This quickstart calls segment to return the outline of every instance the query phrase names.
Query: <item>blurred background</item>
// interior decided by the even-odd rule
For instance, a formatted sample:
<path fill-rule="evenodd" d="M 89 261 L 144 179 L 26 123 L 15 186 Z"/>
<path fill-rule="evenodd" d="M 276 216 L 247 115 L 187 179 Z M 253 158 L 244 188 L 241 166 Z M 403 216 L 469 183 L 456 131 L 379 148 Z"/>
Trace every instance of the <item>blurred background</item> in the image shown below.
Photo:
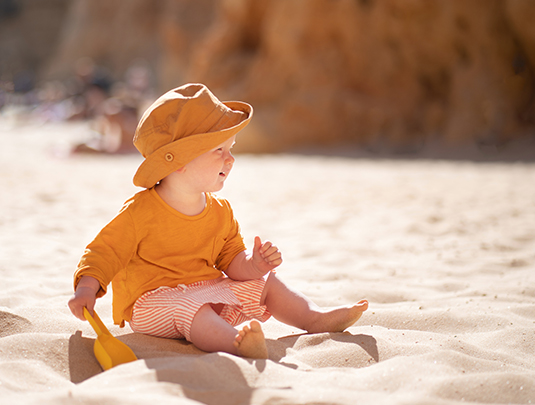
<path fill-rule="evenodd" d="M 445 148 L 467 144 L 483 151 L 500 151 L 520 144 L 522 150 L 535 145 L 535 1 L 531 0 L 41 0 L 0 0 L 0 115 L 23 114 L 39 121 L 89 120 L 103 137 L 99 142 L 78 147 L 114 153 L 131 151 L 131 140 L 138 117 L 157 96 L 168 90 L 188 82 L 204 82 L 221 100 L 245 100 L 255 107 L 255 118 L 238 144 L 241 152 L 269 152 L 356 147 L 375 153 L 418 154 L 435 144 Z"/>

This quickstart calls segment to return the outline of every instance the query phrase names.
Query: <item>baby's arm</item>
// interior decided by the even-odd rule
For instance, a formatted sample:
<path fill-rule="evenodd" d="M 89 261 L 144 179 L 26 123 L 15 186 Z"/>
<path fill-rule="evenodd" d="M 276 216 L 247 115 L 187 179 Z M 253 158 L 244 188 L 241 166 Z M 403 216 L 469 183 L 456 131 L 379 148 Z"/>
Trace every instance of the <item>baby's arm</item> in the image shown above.
<path fill-rule="evenodd" d="M 100 284 L 98 280 L 90 276 L 83 276 L 78 283 L 74 294 L 69 301 L 68 304 L 71 311 L 76 317 L 82 320 L 85 320 L 83 309 L 86 306 L 91 314 L 93 311 L 96 299 L 96 295 L 100 288 Z"/>
<path fill-rule="evenodd" d="M 225 272 L 231 279 L 238 280 L 250 280 L 260 278 L 277 267 L 282 263 L 282 256 L 277 247 L 268 241 L 262 242 L 259 236 L 255 237 L 254 246 L 252 254 L 246 254 L 246 252 L 241 252 L 234 258 Z"/>

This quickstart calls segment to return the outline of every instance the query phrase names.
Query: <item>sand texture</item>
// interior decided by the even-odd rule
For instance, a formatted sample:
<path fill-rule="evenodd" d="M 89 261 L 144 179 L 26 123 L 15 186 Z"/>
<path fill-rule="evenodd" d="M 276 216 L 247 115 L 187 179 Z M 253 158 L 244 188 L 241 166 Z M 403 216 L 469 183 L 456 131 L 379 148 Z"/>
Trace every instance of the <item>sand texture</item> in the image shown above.
<path fill-rule="evenodd" d="M 92 353 L 95 334 L 88 323 L 74 318 L 66 306 L 72 291 L 72 273 L 85 246 L 136 189 L 130 181 L 141 160 L 139 156 L 66 155 L 67 148 L 88 130 L 81 124 L 12 124 L 0 120 L 0 279 L 0 402 L 7 404 L 167 404 L 386 404 L 535 403 L 535 163 L 480 163 L 436 160 L 360 159 L 296 155 L 240 156 L 222 194 L 231 201 L 249 247 L 257 234 L 278 244 L 285 259 L 277 275 L 324 307 L 337 306 L 368 298 L 371 306 L 358 323 L 343 333 L 309 335 L 271 319 L 264 324 L 270 359 L 253 361 L 221 353 L 206 354 L 185 342 L 143 336 L 112 325 L 110 295 L 98 300 L 96 310 L 113 333 L 132 348 L 140 360 L 103 372 Z"/>

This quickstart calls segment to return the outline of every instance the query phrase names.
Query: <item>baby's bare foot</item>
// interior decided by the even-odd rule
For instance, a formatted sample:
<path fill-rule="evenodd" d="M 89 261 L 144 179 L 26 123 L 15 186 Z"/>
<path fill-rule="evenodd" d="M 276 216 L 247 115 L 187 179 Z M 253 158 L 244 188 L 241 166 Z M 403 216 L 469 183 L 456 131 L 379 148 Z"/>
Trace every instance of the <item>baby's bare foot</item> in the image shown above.
<path fill-rule="evenodd" d="M 251 321 L 249 326 L 244 326 L 239 332 L 234 342 L 234 345 L 237 349 L 239 355 L 243 357 L 262 359 L 268 359 L 268 354 L 265 339 L 260 323 L 255 320 Z"/>
<path fill-rule="evenodd" d="M 306 330 L 311 333 L 334 332 L 341 332 L 358 321 L 362 315 L 368 308 L 368 300 L 362 300 L 351 306 L 338 307 L 334 309 L 325 311 L 318 315 L 316 319 Z"/>

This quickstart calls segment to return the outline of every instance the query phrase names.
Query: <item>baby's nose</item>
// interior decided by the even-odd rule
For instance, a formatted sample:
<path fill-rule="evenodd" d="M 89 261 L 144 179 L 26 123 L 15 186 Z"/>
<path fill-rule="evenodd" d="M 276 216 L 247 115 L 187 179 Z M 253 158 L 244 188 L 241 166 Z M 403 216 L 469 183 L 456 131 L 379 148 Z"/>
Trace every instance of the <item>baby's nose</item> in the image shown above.
<path fill-rule="evenodd" d="M 231 164 L 232 165 L 235 161 L 235 159 L 233 155 L 229 152 L 226 157 L 225 161 L 227 164 Z"/>

